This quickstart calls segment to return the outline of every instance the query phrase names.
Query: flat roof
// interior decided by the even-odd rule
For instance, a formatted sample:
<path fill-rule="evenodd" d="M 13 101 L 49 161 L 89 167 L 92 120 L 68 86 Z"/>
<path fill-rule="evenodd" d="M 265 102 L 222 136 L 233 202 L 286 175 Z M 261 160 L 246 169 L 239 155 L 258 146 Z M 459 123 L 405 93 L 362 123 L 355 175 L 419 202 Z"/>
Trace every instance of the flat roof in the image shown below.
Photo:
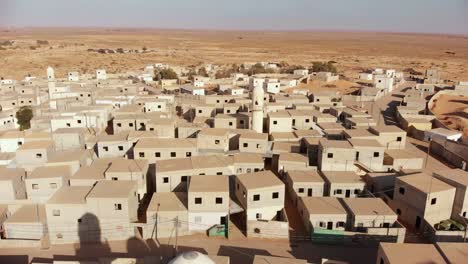
<path fill-rule="evenodd" d="M 111 135 L 106 134 L 102 134 L 97 137 L 97 141 L 100 142 L 108 142 L 123 141 L 127 141 L 127 140 L 129 133 L 127 132 L 123 132 L 119 133 Z"/>
<path fill-rule="evenodd" d="M 194 169 L 201 168 L 211 168 L 226 167 L 230 165 L 231 161 L 229 157 L 221 155 L 207 155 L 205 156 L 194 156 L 190 158 L 191 160 L 192 166 Z"/>
<path fill-rule="evenodd" d="M 342 215 L 347 215 L 346 211 L 342 204 L 340 203 L 339 198 L 333 197 L 300 197 L 304 205 L 308 210 L 311 215 L 333 214 Z"/>
<path fill-rule="evenodd" d="M 88 198 L 124 198 L 128 197 L 130 193 L 135 189 L 137 182 L 135 181 L 112 181 L 104 180 L 102 181 L 98 181 L 97 183 L 91 191 L 88 196 Z"/>
<path fill-rule="evenodd" d="M 0 181 L 5 180 L 10 180 L 18 178 L 26 175 L 26 173 L 24 169 L 22 168 L 9 168 L 2 166 L 0 166 Z"/>
<path fill-rule="evenodd" d="M 292 153 L 284 152 L 279 154 L 279 159 L 280 163 L 282 161 L 293 162 L 306 163 L 308 164 L 309 159 L 307 155 L 300 153 Z"/>
<path fill-rule="evenodd" d="M 406 131 L 403 130 L 397 126 L 393 125 L 379 125 L 377 126 L 372 126 L 371 128 L 376 131 L 376 132 L 380 134 L 381 133 L 405 133 L 406 135 Z"/>
<path fill-rule="evenodd" d="M 161 193 L 154 193 L 147 209 L 147 212 L 154 212 L 159 211 L 163 212 L 186 211 L 188 210 L 187 203 L 187 193 L 183 192 L 165 192 Z"/>
<path fill-rule="evenodd" d="M 312 183 L 310 182 L 317 183 L 322 183 L 326 182 L 324 180 L 317 171 L 313 170 L 306 171 L 298 170 L 289 170 L 287 173 L 288 175 L 291 179 L 293 183 Z"/>
<path fill-rule="evenodd" d="M 380 245 L 383 251 L 390 263 L 421 263 L 442 264 L 446 264 L 446 262 L 433 244 L 425 244 L 403 243 L 387 243 L 381 242 Z"/>
<path fill-rule="evenodd" d="M 256 153 L 238 153 L 233 156 L 233 162 L 238 164 L 239 163 L 257 164 L 262 163 L 260 164 L 264 164 L 264 158 L 262 154 Z"/>
<path fill-rule="evenodd" d="M 196 139 L 186 138 L 143 138 L 139 140 L 135 146 L 135 148 L 139 149 L 156 148 L 160 149 L 161 148 L 197 148 L 197 141 Z"/>
<path fill-rule="evenodd" d="M 292 132 L 296 135 L 296 137 L 300 138 L 307 137 L 317 137 L 321 138 L 322 136 L 318 131 L 314 130 L 296 130 Z"/>
<path fill-rule="evenodd" d="M 363 183 L 364 185 L 364 182 L 360 176 L 354 172 L 350 171 L 322 171 L 323 176 L 331 183 Z"/>
<path fill-rule="evenodd" d="M 376 137 L 378 136 L 372 133 L 366 128 L 362 127 L 357 127 L 359 128 L 351 129 L 347 129 L 343 131 L 343 132 L 351 138 L 358 137 Z"/>
<path fill-rule="evenodd" d="M 437 243 L 437 245 L 442 252 L 443 255 L 448 259 L 449 263 L 466 263 L 467 261 L 468 247 L 468 243 L 456 243 L 441 242 Z"/>
<path fill-rule="evenodd" d="M 163 160 L 159 160 L 155 162 L 156 172 L 169 172 L 174 171 L 189 170 L 193 170 L 191 158 L 176 158 L 178 159 Z"/>
<path fill-rule="evenodd" d="M 395 159 L 414 159 L 419 158 L 417 159 L 423 158 L 421 154 L 422 153 L 409 151 L 405 149 L 386 149 L 385 152 L 387 155 Z"/>
<path fill-rule="evenodd" d="M 229 192 L 229 177 L 225 175 L 199 175 L 197 176 L 191 176 L 190 179 L 189 187 L 188 191 L 191 192 Z"/>
<path fill-rule="evenodd" d="M 28 205 L 24 205 L 14 212 L 5 222 L 6 223 L 40 223 L 38 222 L 45 223 L 46 221 L 46 216 L 45 205 L 43 204 L 26 204 Z"/>
<path fill-rule="evenodd" d="M 360 215 L 364 215 L 387 216 L 398 216 L 381 198 L 370 197 L 368 198 L 343 198 L 344 203 L 348 206 L 352 213 L 357 216 Z"/>
<path fill-rule="evenodd" d="M 351 149 L 354 147 L 346 140 L 330 140 L 328 139 L 324 138 L 319 141 L 320 142 L 318 143 L 324 147 L 335 148 Z"/>
<path fill-rule="evenodd" d="M 43 141 L 29 141 L 22 144 L 18 149 L 18 150 L 22 150 L 39 149 L 45 149 L 49 147 L 53 144 L 53 141 L 47 140 Z"/>
<path fill-rule="evenodd" d="M 250 139 L 267 140 L 268 140 L 268 134 L 266 133 L 257 133 L 252 131 L 250 132 L 243 132 L 240 134 L 240 138 Z"/>
<path fill-rule="evenodd" d="M 201 134 L 202 135 L 221 136 L 225 136 L 229 133 L 229 129 L 219 128 L 202 128 L 204 129 L 200 130 L 199 135 Z"/>
<path fill-rule="evenodd" d="M 92 165 L 80 167 L 76 173 L 69 178 L 72 179 L 90 179 L 101 180 L 105 178 L 105 171 L 107 170 L 108 166 L 109 165 L 101 164 L 90 164 Z"/>
<path fill-rule="evenodd" d="M 362 147 L 381 148 L 386 148 L 380 144 L 377 140 L 373 139 L 360 139 L 352 138 L 348 140 L 354 147 Z"/>
<path fill-rule="evenodd" d="M 69 166 L 67 165 L 63 165 L 65 166 L 46 166 L 38 167 L 32 171 L 33 172 L 29 175 L 28 175 L 27 179 L 36 179 L 45 178 L 66 177 L 70 177 L 71 171 Z"/>
<path fill-rule="evenodd" d="M 92 188 L 92 186 L 65 186 L 57 190 L 54 194 L 47 202 L 49 204 L 82 204 L 86 203 L 86 197 Z"/>
<path fill-rule="evenodd" d="M 331 122 L 327 122 L 325 123 L 318 123 L 317 125 L 324 130 L 332 130 L 334 129 L 339 130 L 343 130 L 346 128 L 340 123 Z"/>
<path fill-rule="evenodd" d="M 461 131 L 457 131 L 451 130 L 445 128 L 441 128 L 442 127 L 438 128 L 432 129 L 428 131 L 426 131 L 432 133 L 446 136 L 461 135 L 462 133 Z"/>
<path fill-rule="evenodd" d="M 52 153 L 48 159 L 47 163 L 51 163 L 58 162 L 56 163 L 62 162 L 73 161 L 81 159 L 82 157 L 86 155 L 91 156 L 93 155 L 93 150 L 70 150 L 60 151 Z"/>
<path fill-rule="evenodd" d="M 109 167 L 106 172 L 107 173 L 131 172 L 146 172 L 148 168 L 148 161 L 145 159 L 136 159 L 132 160 L 128 159 L 123 159 L 123 158 L 111 162 L 111 163 Z"/>
<path fill-rule="evenodd" d="M 456 188 L 440 180 L 425 173 L 418 173 L 399 177 L 397 179 L 425 193 L 430 193 L 449 190 Z"/>
<path fill-rule="evenodd" d="M 248 189 L 253 189 L 269 187 L 276 186 L 284 186 L 284 184 L 273 172 L 269 171 L 261 171 L 257 172 L 237 175 L 238 180 Z"/>
<path fill-rule="evenodd" d="M 436 171 L 433 173 L 441 176 L 443 176 L 442 177 L 453 181 L 458 183 L 459 184 L 464 186 L 468 186 L 468 172 L 460 169 L 458 168 L 454 168 L 456 169 L 449 169 Z"/>
<path fill-rule="evenodd" d="M 268 113 L 268 117 L 273 118 L 291 118 L 291 116 L 287 110 L 281 110 L 283 111 L 272 112 Z"/>

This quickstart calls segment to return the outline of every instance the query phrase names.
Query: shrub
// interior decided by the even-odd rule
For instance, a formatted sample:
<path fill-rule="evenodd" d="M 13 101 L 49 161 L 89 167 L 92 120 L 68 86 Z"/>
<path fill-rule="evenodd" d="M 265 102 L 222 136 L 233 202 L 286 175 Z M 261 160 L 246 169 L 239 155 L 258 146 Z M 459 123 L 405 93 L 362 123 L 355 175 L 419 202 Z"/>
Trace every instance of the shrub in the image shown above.
<path fill-rule="evenodd" d="M 173 70 L 169 68 L 170 69 L 155 70 L 155 75 L 154 80 L 159 81 L 157 80 L 170 79 L 178 79 L 178 77 L 177 73 L 173 72 L 175 71 Z"/>
<path fill-rule="evenodd" d="M 204 77 L 208 77 L 208 75 L 207 71 L 205 67 L 201 67 L 198 71 L 198 72 L 197 74 Z"/>
<path fill-rule="evenodd" d="M 46 40 L 38 40 L 36 41 L 37 45 L 49 45 L 49 42 Z"/>
<path fill-rule="evenodd" d="M 30 124 L 31 118 L 32 120 L 33 114 L 32 109 L 28 106 L 22 106 L 16 113 L 17 122 L 20 126 L 20 130 L 22 130 L 29 129 L 31 125 Z"/>
<path fill-rule="evenodd" d="M 330 62 L 312 62 L 312 72 L 330 72 L 335 73 L 337 72 L 337 68 L 333 65 L 335 63 L 332 61 L 328 61 Z"/>

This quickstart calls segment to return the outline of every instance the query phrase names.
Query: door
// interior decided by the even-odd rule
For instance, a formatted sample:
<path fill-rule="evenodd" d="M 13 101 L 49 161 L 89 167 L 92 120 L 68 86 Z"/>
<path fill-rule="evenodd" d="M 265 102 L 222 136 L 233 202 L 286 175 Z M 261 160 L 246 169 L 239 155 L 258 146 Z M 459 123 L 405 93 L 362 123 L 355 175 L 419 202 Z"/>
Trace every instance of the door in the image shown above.
<path fill-rule="evenodd" d="M 328 222 L 327 224 L 327 228 L 328 230 L 332 230 L 333 228 L 333 222 Z"/>
<path fill-rule="evenodd" d="M 346 189 L 345 197 L 348 198 L 350 197 L 351 190 L 350 192 L 349 188 L 347 191 Z"/>
<path fill-rule="evenodd" d="M 220 223 L 221 225 L 225 225 L 226 223 L 226 216 L 221 216 L 220 219 Z"/>
<path fill-rule="evenodd" d="M 355 160 L 359 160 L 359 152 L 356 152 L 355 159 Z"/>
<path fill-rule="evenodd" d="M 421 224 L 421 219 L 418 215 L 416 218 L 415 227 L 419 229 Z"/>
<path fill-rule="evenodd" d="M 309 188 L 307 194 L 310 198 L 312 195 L 312 188 Z"/>

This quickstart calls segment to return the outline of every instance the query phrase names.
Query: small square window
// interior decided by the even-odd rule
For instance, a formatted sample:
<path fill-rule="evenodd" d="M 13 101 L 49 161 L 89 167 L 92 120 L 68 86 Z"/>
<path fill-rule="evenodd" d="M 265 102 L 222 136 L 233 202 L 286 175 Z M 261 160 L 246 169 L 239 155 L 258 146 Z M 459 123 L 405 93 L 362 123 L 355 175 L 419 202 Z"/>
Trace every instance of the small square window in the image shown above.
<path fill-rule="evenodd" d="M 255 194 L 253 197 L 253 201 L 259 201 L 260 199 L 260 194 Z"/>
<path fill-rule="evenodd" d="M 272 199 L 278 199 L 279 197 L 279 192 L 273 192 L 272 195 Z"/>
<path fill-rule="evenodd" d="M 39 189 L 39 185 L 37 184 L 32 184 L 32 189 L 35 190 Z"/>
<path fill-rule="evenodd" d="M 104 146 L 103 149 L 104 151 L 108 151 L 110 149 L 106 146 Z"/>
<path fill-rule="evenodd" d="M 202 204 L 202 198 L 200 197 L 196 197 L 195 200 L 195 204 Z"/>
<path fill-rule="evenodd" d="M 221 142 L 219 140 L 215 140 L 215 144 L 219 144 Z"/>
<path fill-rule="evenodd" d="M 42 154 L 41 153 L 37 153 L 36 156 L 36 158 L 42 158 Z"/>
<path fill-rule="evenodd" d="M 123 151 L 124 147 L 123 149 L 123 146 L 118 146 L 118 150 L 121 151 Z"/>
<path fill-rule="evenodd" d="M 229 122 L 229 126 L 232 126 L 233 124 L 233 122 Z"/>
<path fill-rule="evenodd" d="M 401 187 L 399 189 L 399 193 L 404 195 L 405 193 L 405 188 Z"/>
<path fill-rule="evenodd" d="M 243 147 L 248 147 L 248 143 L 243 143 Z"/>
<path fill-rule="evenodd" d="M 223 198 L 221 197 L 216 197 L 216 201 L 215 199 L 216 204 L 222 204 L 223 202 Z"/>
<path fill-rule="evenodd" d="M 155 157 L 161 157 L 161 156 L 160 152 L 156 152 L 155 155 Z"/>
<path fill-rule="evenodd" d="M 172 157 L 176 157 L 176 152 L 171 152 L 170 155 Z"/>
<path fill-rule="evenodd" d="M 202 113 L 202 110 L 198 110 L 198 113 Z"/>
<path fill-rule="evenodd" d="M 169 177 L 163 177 L 163 183 L 168 183 L 169 181 Z"/>
<path fill-rule="evenodd" d="M 53 211 L 53 216 L 60 216 L 60 210 L 56 209 L 54 210 Z"/>
<path fill-rule="evenodd" d="M 216 175 L 223 175 L 223 173 L 221 172 L 217 172 Z"/>
<path fill-rule="evenodd" d="M 397 137 L 396 141 L 402 141 L 402 137 Z"/>
<path fill-rule="evenodd" d="M 117 123 L 117 127 L 121 127 L 123 125 L 121 123 Z"/>
<path fill-rule="evenodd" d="M 277 123 L 276 119 L 274 122 L 273 120 L 273 124 L 276 125 Z"/>
<path fill-rule="evenodd" d="M 55 189 L 57 188 L 57 183 L 50 183 L 50 188 Z"/>
<path fill-rule="evenodd" d="M 139 152 L 139 157 L 141 158 L 145 157 L 145 153 L 143 152 Z"/>
<path fill-rule="evenodd" d="M 18 146 L 20 146 L 24 143 L 20 141 L 19 141 L 18 144 Z"/>
<path fill-rule="evenodd" d="M 304 188 L 299 188 L 298 191 L 300 193 L 304 193 Z"/>
<path fill-rule="evenodd" d="M 329 158 L 333 158 L 333 153 L 328 153 L 327 156 Z"/>
<path fill-rule="evenodd" d="M 375 157 L 379 157 L 380 153 L 378 152 L 374 152 L 373 155 Z"/>
<path fill-rule="evenodd" d="M 336 194 L 342 194 L 342 190 L 340 189 L 338 189 L 333 192 Z"/>
<path fill-rule="evenodd" d="M 186 157 L 191 157 L 191 152 L 186 152 Z"/>
<path fill-rule="evenodd" d="M 113 177 L 111 178 L 113 181 L 117 181 L 119 179 L 117 177 Z"/>
<path fill-rule="evenodd" d="M 114 209 L 117 210 L 122 210 L 122 204 L 114 204 Z"/>
<path fill-rule="evenodd" d="M 310 121 L 310 119 L 305 119 L 305 123 L 309 123 Z"/>
<path fill-rule="evenodd" d="M 181 182 L 187 182 L 188 176 L 181 176 Z"/>
<path fill-rule="evenodd" d="M 80 124 L 83 122 L 81 120 L 77 120 L 77 123 Z"/>
<path fill-rule="evenodd" d="M 133 127 L 133 123 L 129 123 L 129 127 Z"/>
<path fill-rule="evenodd" d="M 437 200 L 437 198 L 432 198 L 431 201 L 431 205 L 432 205 L 436 204 Z"/>

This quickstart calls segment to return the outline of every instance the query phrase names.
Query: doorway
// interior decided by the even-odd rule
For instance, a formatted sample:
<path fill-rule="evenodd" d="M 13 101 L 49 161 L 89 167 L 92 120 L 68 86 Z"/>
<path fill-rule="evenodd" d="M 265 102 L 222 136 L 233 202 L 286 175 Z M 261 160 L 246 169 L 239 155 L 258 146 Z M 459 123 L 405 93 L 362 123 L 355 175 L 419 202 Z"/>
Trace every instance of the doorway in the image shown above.
<path fill-rule="evenodd" d="M 349 198 L 351 193 L 352 192 L 348 189 L 347 191 L 346 189 L 345 196 L 347 198 Z"/>
<path fill-rule="evenodd" d="M 327 224 L 327 228 L 328 230 L 332 230 L 333 228 L 333 222 L 328 222 Z"/>
<path fill-rule="evenodd" d="M 312 193 L 313 189 L 311 188 L 309 188 L 307 194 L 310 198 L 312 195 Z"/>
<path fill-rule="evenodd" d="M 420 216 L 416 216 L 416 219 L 415 226 L 418 230 L 419 229 L 421 225 L 421 217 Z"/>

